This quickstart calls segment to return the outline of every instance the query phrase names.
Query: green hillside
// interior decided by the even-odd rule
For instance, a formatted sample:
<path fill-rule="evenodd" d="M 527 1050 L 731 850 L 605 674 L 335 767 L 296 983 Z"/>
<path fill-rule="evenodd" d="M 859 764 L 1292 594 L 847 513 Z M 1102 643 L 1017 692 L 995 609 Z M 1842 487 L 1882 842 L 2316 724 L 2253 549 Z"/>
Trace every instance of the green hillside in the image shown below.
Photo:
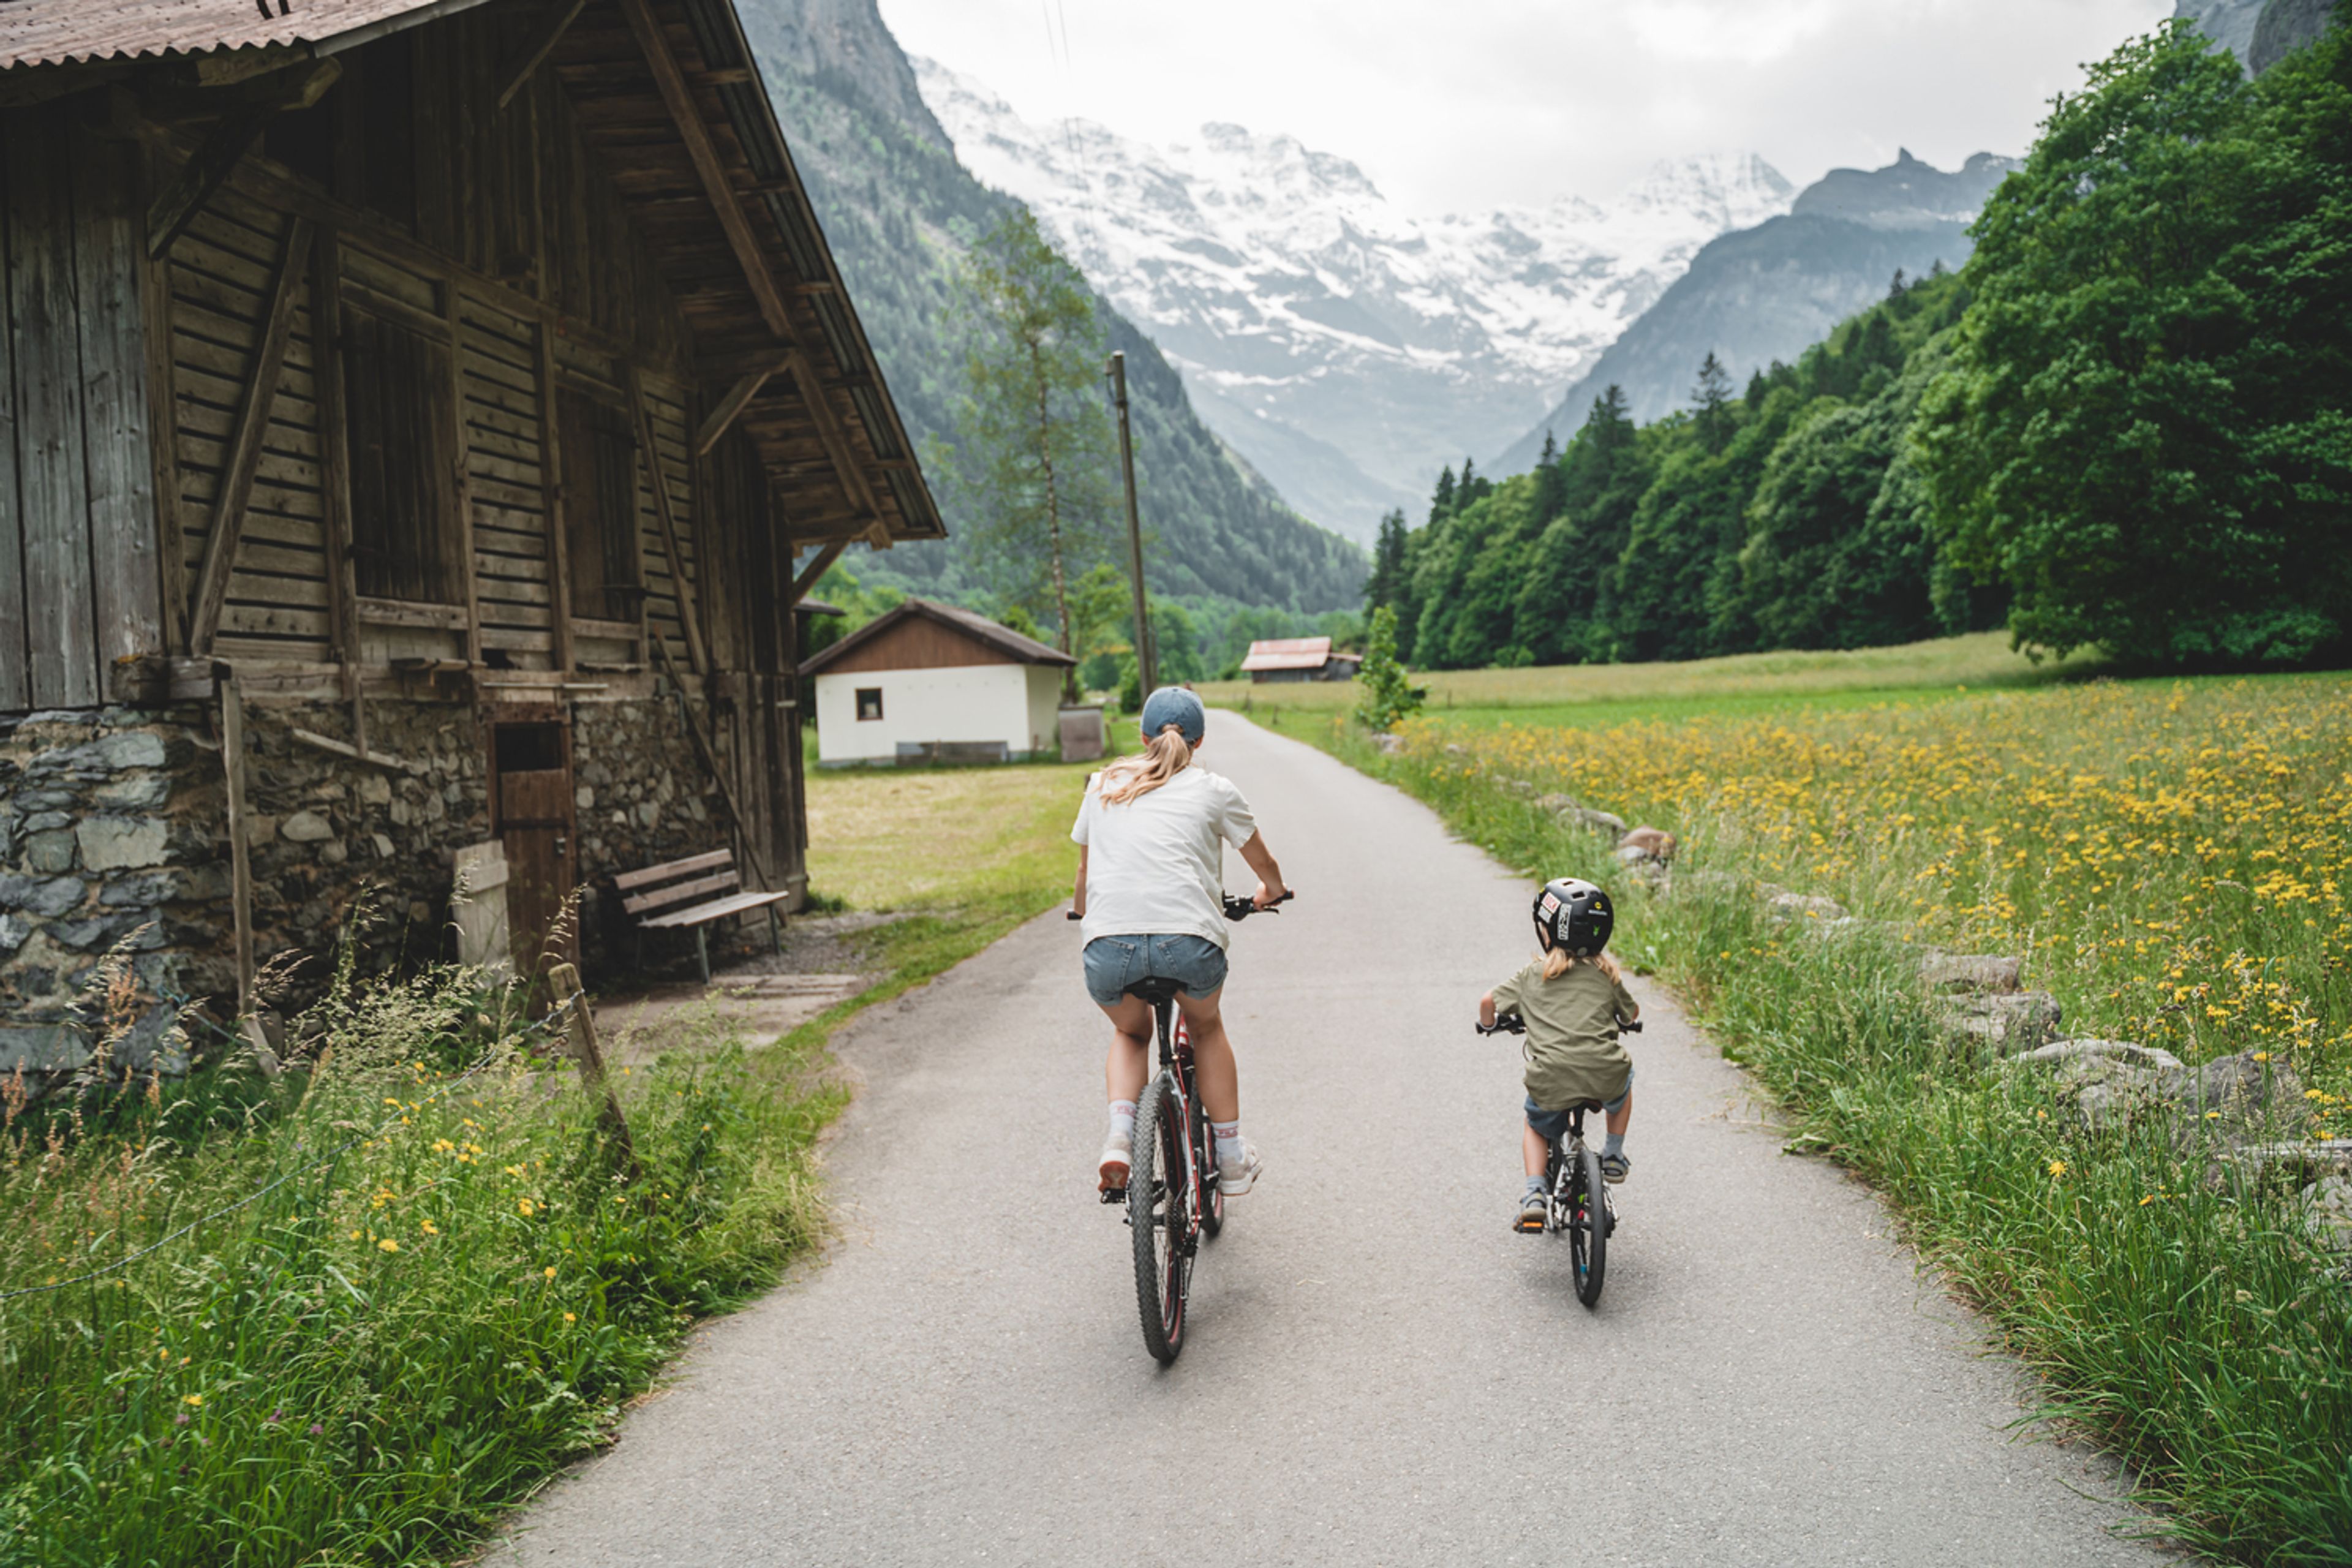
<path fill-rule="evenodd" d="M 950 436 L 952 357 L 945 342 L 953 257 L 989 227 L 1009 199 L 982 185 L 964 170 L 914 89 L 912 71 L 872 5 L 854 0 L 774 0 L 745 5 L 745 21 L 796 160 L 906 422 L 919 446 L 932 435 Z M 1355 545 L 1305 521 L 1196 418 L 1178 375 L 1142 332 L 1098 300 L 1110 345 L 1128 355 L 1149 579 L 1155 593 L 1311 615 L 1359 604 L 1367 563 Z M 859 575 L 922 594 L 984 600 L 948 497 L 950 540 L 944 544 L 907 547 L 857 563 Z"/>

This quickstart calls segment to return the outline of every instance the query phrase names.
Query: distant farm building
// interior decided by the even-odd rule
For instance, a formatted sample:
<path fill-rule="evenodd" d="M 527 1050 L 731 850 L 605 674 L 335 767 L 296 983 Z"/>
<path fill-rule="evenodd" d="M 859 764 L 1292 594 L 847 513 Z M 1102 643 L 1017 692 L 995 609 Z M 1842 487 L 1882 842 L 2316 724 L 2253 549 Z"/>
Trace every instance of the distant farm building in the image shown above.
<path fill-rule="evenodd" d="M 1016 761 L 1049 753 L 1055 743 L 1064 671 L 1076 662 L 1070 656 L 975 614 L 936 602 L 913 598 L 803 661 L 801 673 L 814 679 L 822 765 Z"/>
<path fill-rule="evenodd" d="M 1330 637 L 1262 640 L 1253 642 L 1241 668 L 1255 683 L 1353 679 L 1361 662 L 1360 656 L 1333 650 Z"/>

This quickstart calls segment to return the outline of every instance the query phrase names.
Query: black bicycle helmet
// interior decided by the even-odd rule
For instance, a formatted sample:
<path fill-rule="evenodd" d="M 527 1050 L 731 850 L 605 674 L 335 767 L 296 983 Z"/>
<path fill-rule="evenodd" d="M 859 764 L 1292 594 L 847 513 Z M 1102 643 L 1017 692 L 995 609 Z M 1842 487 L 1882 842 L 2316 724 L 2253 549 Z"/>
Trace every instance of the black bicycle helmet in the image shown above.
<path fill-rule="evenodd" d="M 1532 915 L 1541 946 L 1548 952 L 1558 945 L 1578 957 L 1595 956 L 1605 948 L 1613 928 L 1613 911 L 1607 893 L 1598 886 L 1578 879 L 1563 878 L 1548 881 L 1534 901 Z"/>

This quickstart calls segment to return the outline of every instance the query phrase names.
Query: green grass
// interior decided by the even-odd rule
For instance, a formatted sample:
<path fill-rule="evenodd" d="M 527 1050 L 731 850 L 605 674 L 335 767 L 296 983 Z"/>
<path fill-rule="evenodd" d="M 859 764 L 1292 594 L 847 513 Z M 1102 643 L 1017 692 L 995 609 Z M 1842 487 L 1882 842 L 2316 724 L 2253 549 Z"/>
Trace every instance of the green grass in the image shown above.
<path fill-rule="evenodd" d="M 615 1078 L 641 1170 L 625 1174 L 598 1125 L 600 1102 L 563 1064 L 534 1057 L 518 1019 L 484 1016 L 470 976 L 437 972 L 330 999 L 294 1071 L 272 1084 L 233 1064 L 188 1093 L 129 1079 L 101 1132 L 70 1114 L 8 1102 L 0 1160 L 0 1281 L 11 1289 L 85 1274 L 162 1241 L 160 1249 L 90 1281 L 0 1303 L 0 1564 L 18 1568 L 127 1564 L 352 1564 L 440 1561 L 565 1460 L 606 1440 L 625 1402 L 646 1387 L 693 1321 L 758 1293 L 816 1238 L 821 1221 L 810 1151 L 841 1095 L 804 1078 L 812 1059 L 719 1040 Z"/>
<path fill-rule="evenodd" d="M 2228 1162 L 2223 1123 L 2148 1118 L 2136 1130 L 2093 1131 L 2054 1084 L 1952 1044 L 1916 978 L 1921 945 L 2024 954 L 2030 983 L 2058 994 L 2072 1034 L 2159 1043 L 2191 1062 L 2252 1050 L 2295 1069 L 2315 1099 L 2289 1095 L 2263 1136 L 2342 1135 L 2352 1082 L 2352 679 L 2299 676 L 1906 694 L 1841 707 L 1810 686 L 1745 715 L 1710 705 L 1696 721 L 1668 705 L 1727 696 L 1643 694 L 1638 721 L 1570 731 L 1537 709 L 1429 714 L 1406 725 L 1402 752 L 1385 756 L 1337 715 L 1286 714 L 1286 730 L 1417 795 L 1507 865 L 1592 877 L 1620 893 L 1618 952 L 1663 976 L 1788 1109 L 1795 1143 L 1847 1163 L 1889 1194 L 1916 1245 L 1975 1298 L 2050 1391 L 2046 1415 L 2089 1430 L 2131 1463 L 2161 1528 L 2225 1557 L 2262 1563 L 2352 1563 L 2352 1292 L 2306 1234 L 2296 1187 Z M 1550 791 L 1680 834 L 1682 893 L 1654 899 L 1612 859 L 1608 841 L 1563 825 L 1533 801 Z M 1836 898 L 1873 923 L 1829 940 L 1764 919 L 1753 889 L 1763 880 Z M 1729 872 L 1730 886 L 1706 886 L 1693 870 Z"/>
<path fill-rule="evenodd" d="M 1689 662 L 1573 666 L 1417 673 L 1412 679 L 1428 689 L 1429 710 L 1489 723 L 1506 710 L 1520 721 L 1585 724 L 1770 710 L 1794 706 L 1846 705 L 1894 699 L 1928 700 L 1964 689 L 2030 687 L 2079 679 L 2101 668 L 2095 656 L 2082 652 L 2067 661 L 2033 663 L 2011 648 L 2005 633 L 1981 633 L 1892 647 L 1838 651 L 1780 651 Z M 1251 684 L 1236 680 L 1201 685 L 1205 700 L 1260 716 L 1321 715 L 1352 710 L 1359 695 L 1353 682 Z"/>

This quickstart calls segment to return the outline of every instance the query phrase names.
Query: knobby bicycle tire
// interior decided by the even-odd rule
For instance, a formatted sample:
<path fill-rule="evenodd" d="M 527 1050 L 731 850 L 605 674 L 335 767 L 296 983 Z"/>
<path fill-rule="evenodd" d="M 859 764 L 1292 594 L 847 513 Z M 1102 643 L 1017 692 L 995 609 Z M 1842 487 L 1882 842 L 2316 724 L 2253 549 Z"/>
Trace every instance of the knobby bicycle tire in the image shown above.
<path fill-rule="evenodd" d="M 1589 1309 L 1598 1303 L 1604 1282 L 1608 1222 L 1603 1179 L 1598 1154 L 1588 1148 L 1580 1152 L 1571 1181 L 1572 1204 L 1570 1237 L 1578 1300 Z"/>
<path fill-rule="evenodd" d="M 1185 1324 L 1191 1263 L 1188 1235 L 1192 1208 L 1184 1141 L 1177 1102 L 1164 1076 L 1149 1084 L 1138 1107 L 1132 1163 L 1128 1188 L 1129 1217 L 1133 1245 L 1139 1316 L 1147 1350 L 1162 1364 L 1171 1363 L 1181 1351 Z"/>

